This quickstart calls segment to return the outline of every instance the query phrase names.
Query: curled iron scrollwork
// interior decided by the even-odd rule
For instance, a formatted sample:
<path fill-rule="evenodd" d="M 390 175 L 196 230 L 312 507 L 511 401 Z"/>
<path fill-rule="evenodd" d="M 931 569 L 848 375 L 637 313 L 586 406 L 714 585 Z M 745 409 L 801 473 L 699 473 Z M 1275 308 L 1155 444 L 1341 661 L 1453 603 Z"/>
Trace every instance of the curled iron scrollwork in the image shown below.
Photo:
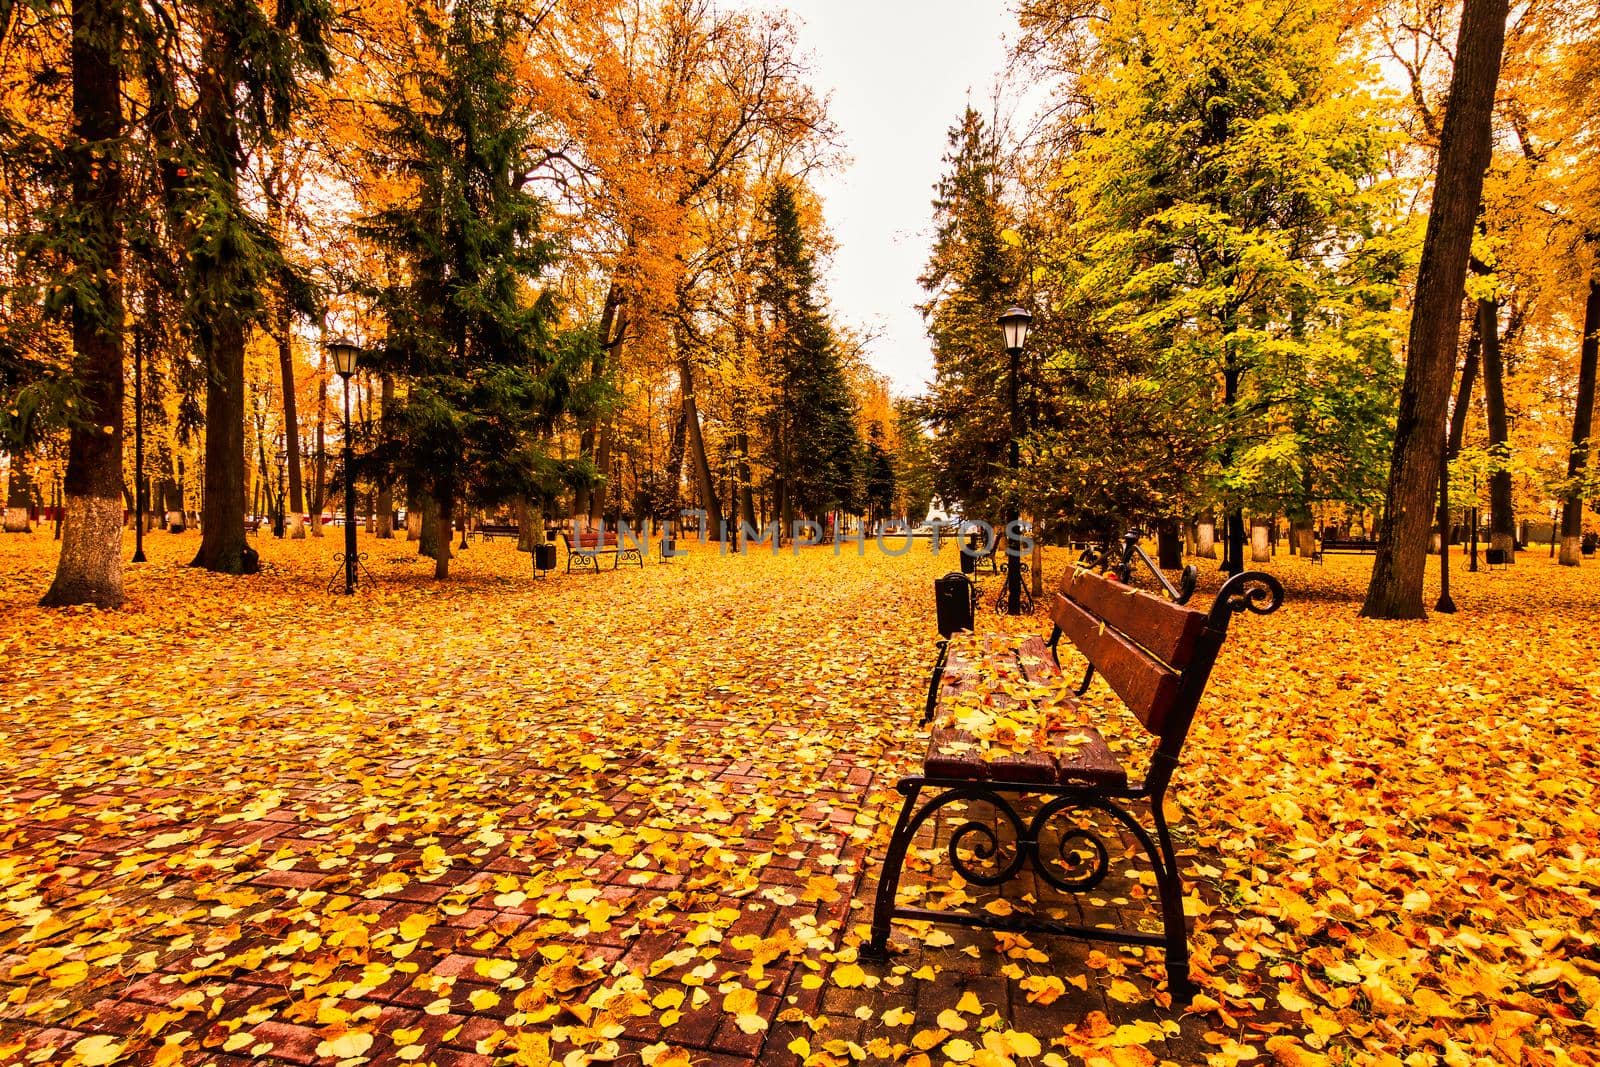
<path fill-rule="evenodd" d="M 1160 863 L 1153 843 L 1138 822 L 1123 809 L 1101 797 L 1078 793 L 1056 796 L 1033 813 L 1027 823 L 1002 793 L 977 785 L 946 790 L 922 807 L 912 819 L 905 834 L 909 840 L 932 815 L 951 804 L 980 802 L 991 806 L 998 815 L 990 820 L 968 818 L 953 829 L 945 850 L 952 869 L 968 882 L 991 888 L 1013 879 L 1026 864 L 1043 880 L 1064 893 L 1083 893 L 1096 889 L 1108 874 L 1111 848 L 1102 832 L 1080 816 L 1102 812 L 1126 828 L 1142 844 L 1154 863 Z M 1045 834 L 1051 824 L 1066 813 L 1079 813 L 1079 821 L 1058 826 L 1052 835 Z"/>
<path fill-rule="evenodd" d="M 1175 599 L 1178 604 L 1187 604 L 1192 597 L 1197 587 L 1199 571 L 1197 566 L 1191 564 L 1183 568 L 1178 588 L 1179 594 Z"/>
<path fill-rule="evenodd" d="M 1110 564 L 1110 557 L 1104 546 L 1096 546 L 1092 545 L 1083 549 L 1079 555 L 1077 563 L 1080 567 L 1092 571 L 1104 572 Z"/>
<path fill-rule="evenodd" d="M 1110 854 L 1102 837 L 1092 829 L 1081 824 L 1062 828 L 1057 834 L 1053 856 L 1044 855 L 1044 830 L 1051 821 L 1064 812 L 1075 810 L 1084 810 L 1085 806 L 1072 797 L 1059 797 L 1039 810 L 1030 824 L 1028 838 L 1031 845 L 1033 867 L 1040 877 L 1062 892 L 1085 892 L 1095 889 L 1107 875 Z"/>
<path fill-rule="evenodd" d="M 954 829 L 948 848 L 950 866 L 967 881 L 983 886 L 997 886 L 1011 879 L 1023 861 L 1025 849 L 1021 847 L 1023 825 L 1012 807 L 996 796 L 995 801 L 1004 821 L 1011 824 L 1013 856 L 1002 864 L 999 857 L 1007 845 L 993 825 L 977 820 L 969 820 Z M 968 854 L 981 863 L 998 867 L 991 872 L 969 863 Z"/>
<path fill-rule="evenodd" d="M 1248 612 L 1261 615 L 1269 614 L 1280 608 L 1285 595 L 1281 583 L 1272 575 L 1259 571 L 1244 571 L 1227 580 L 1217 594 L 1212 611 L 1213 617 Z"/>
<path fill-rule="evenodd" d="M 1008 845 L 994 826 L 976 819 L 967 820 L 953 830 L 947 851 L 950 864 L 965 880 L 984 886 L 1000 885 L 1014 877 L 1027 857 L 1027 850 L 1023 844 L 1024 826 L 1014 807 L 999 793 L 977 786 L 945 791 L 922 807 L 908 826 L 905 837 L 909 840 L 925 822 L 944 807 L 960 802 L 981 802 L 992 806 L 1009 826 L 1012 834 L 1011 857 L 1003 861 L 999 858 Z M 998 866 L 991 872 L 976 866 L 968 859 L 969 855 L 981 863 Z"/>

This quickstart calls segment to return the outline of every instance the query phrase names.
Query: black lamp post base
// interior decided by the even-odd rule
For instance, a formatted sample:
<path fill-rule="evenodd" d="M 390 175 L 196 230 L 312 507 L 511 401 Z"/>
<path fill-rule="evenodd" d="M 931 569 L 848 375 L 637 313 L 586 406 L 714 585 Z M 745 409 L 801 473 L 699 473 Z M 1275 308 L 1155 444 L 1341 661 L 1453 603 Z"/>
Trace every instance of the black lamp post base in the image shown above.
<path fill-rule="evenodd" d="M 365 562 L 368 557 L 366 553 L 358 553 L 353 557 L 355 568 L 363 578 L 357 580 L 356 574 L 352 573 L 346 564 L 347 557 L 344 552 L 334 554 L 339 567 L 326 583 L 327 592 L 334 594 L 352 594 L 358 591 L 362 584 L 377 585 L 377 581 Z"/>

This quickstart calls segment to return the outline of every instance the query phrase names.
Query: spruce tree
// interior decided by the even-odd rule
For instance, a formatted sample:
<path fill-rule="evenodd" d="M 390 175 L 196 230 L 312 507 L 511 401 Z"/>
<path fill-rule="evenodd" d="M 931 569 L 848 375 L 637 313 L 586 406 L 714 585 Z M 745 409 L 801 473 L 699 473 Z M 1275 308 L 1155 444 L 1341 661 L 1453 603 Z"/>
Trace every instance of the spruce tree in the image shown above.
<path fill-rule="evenodd" d="M 281 0 L 271 11 L 254 0 L 188 0 L 183 9 L 198 38 L 195 54 L 163 47 L 155 35 L 142 33 L 138 55 L 150 103 L 146 120 L 161 166 L 171 235 L 177 245 L 188 330 L 206 374 L 204 480 L 201 544 L 192 565 L 226 573 L 240 573 L 245 567 L 244 513 L 245 509 L 245 347 L 251 328 L 272 311 L 271 293 L 276 289 L 302 314 L 313 310 L 314 296 L 289 261 L 270 227 L 247 202 L 241 187 L 251 157 L 281 135 L 304 94 L 305 79 L 327 74 L 331 66 L 323 34 L 332 12 L 323 0 Z"/>
<path fill-rule="evenodd" d="M 46 607 L 85 604 L 114 608 L 124 601 L 121 571 L 123 375 L 123 162 L 126 148 L 121 75 L 125 25 L 122 5 L 112 0 L 74 0 L 71 7 L 72 127 L 60 159 L 67 177 L 71 209 L 61 221 L 61 273 L 46 295 L 46 307 L 67 309 L 74 352 L 71 372 L 79 394 L 71 410 L 61 550 L 54 579 L 42 602 Z"/>
<path fill-rule="evenodd" d="M 1020 298 L 1015 291 L 1016 255 L 1006 241 L 1007 218 L 1001 195 L 1000 147 L 996 135 L 970 106 L 948 134 L 947 172 L 938 184 L 935 202 L 936 238 L 921 284 L 930 297 L 922 307 L 933 349 L 936 376 L 923 413 L 935 434 L 936 491 L 947 507 L 959 505 L 967 515 L 999 519 L 1003 508 L 1011 435 L 1006 387 L 1009 364 L 996 323 L 998 315 Z"/>
<path fill-rule="evenodd" d="M 813 256 L 807 247 L 794 188 L 786 182 L 777 183 L 767 204 L 768 232 L 759 297 L 768 310 L 772 328 L 770 342 L 779 397 L 772 416 L 780 517 L 787 533 L 797 514 L 819 519 L 830 509 L 853 509 L 859 439 L 854 401 L 835 340 L 820 299 Z"/>
<path fill-rule="evenodd" d="M 412 487 L 426 498 L 436 526 L 435 577 L 448 577 L 452 521 L 465 502 L 496 503 L 517 498 L 553 502 L 564 473 L 543 442 L 557 418 L 581 399 L 570 386 L 593 361 L 598 340 L 590 331 L 552 336 L 553 301 L 533 288 L 554 254 L 540 230 L 543 207 L 526 185 L 536 157 L 533 120 L 517 100 L 511 52 L 519 22 L 515 8 L 497 0 L 461 0 L 439 19 L 422 6 L 413 9 L 419 34 L 434 56 L 416 72 L 415 97 L 386 101 L 377 164 L 408 191 L 366 220 L 360 231 L 405 263 L 402 281 L 372 290 L 388 332 L 367 361 L 407 383 L 406 397 L 386 417 L 385 441 L 367 461 L 384 476 Z"/>

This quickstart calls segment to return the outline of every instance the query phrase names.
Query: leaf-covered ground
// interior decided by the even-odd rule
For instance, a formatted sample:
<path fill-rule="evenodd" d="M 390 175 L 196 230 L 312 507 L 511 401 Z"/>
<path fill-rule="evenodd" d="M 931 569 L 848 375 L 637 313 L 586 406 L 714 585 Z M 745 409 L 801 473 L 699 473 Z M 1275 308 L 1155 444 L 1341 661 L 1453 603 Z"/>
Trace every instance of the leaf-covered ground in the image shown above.
<path fill-rule="evenodd" d="M 1508 573 L 1456 575 L 1461 614 L 1417 625 L 1355 618 L 1371 559 L 1339 556 L 1321 568 L 1277 558 L 1291 600 L 1276 616 L 1237 621 L 1178 774 L 1201 996 L 1187 1014 L 1167 1010 L 1159 954 L 968 932 L 897 928 L 889 964 L 856 959 L 897 797 L 892 783 L 921 757 L 920 705 L 932 652 L 930 579 L 954 566 L 954 553 L 722 557 L 704 548 L 675 563 L 535 581 L 510 543 L 472 544 L 438 586 L 403 542 L 367 542 L 380 587 L 349 600 L 323 593 L 335 541 L 259 541 L 268 573 L 236 580 L 184 569 L 196 538 L 153 535 L 125 612 L 47 612 L 33 606 L 53 566 L 53 542 L 42 534 L 0 537 L 0 1062 L 76 1064 L 413 1063 L 1090 1063 L 1600 1063 L 1599 601 L 1593 567 L 1566 571 L 1533 552 Z"/>

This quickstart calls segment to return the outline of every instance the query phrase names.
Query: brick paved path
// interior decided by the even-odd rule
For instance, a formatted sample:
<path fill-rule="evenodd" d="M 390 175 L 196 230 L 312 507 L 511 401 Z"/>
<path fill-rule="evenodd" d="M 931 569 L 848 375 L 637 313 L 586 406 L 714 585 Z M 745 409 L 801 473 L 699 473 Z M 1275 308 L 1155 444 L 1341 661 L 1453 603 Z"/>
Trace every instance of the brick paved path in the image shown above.
<path fill-rule="evenodd" d="M 1121 1024 L 1160 1026 L 1166 1017 L 1149 997 L 1160 961 L 1045 939 L 1016 940 L 952 930 L 949 938 L 896 929 L 897 956 L 840 985 L 864 927 L 900 774 L 918 746 L 914 703 L 925 678 L 924 591 L 937 563 L 863 564 L 846 559 L 826 589 L 781 561 L 694 559 L 682 566 L 534 584 L 519 575 L 526 559 L 502 543 L 468 551 L 459 584 L 441 591 L 392 563 L 386 592 L 347 604 L 308 594 L 321 562 L 287 557 L 241 601 L 226 582 L 155 560 L 136 593 L 141 610 L 69 628 L 16 600 L 0 716 L 7 723 L 0 809 L 0 1062 L 94 1061 L 102 1034 L 134 1062 L 239 1064 L 338 1062 L 482 1064 L 665 1056 L 660 1043 L 691 1050 L 695 1064 L 790 1063 L 803 1036 L 817 1060 L 883 1062 L 946 1009 L 965 1005 L 973 1045 L 985 1016 L 1048 1041 L 1069 1026 L 1105 1035 Z M 1195 1027 L 1136 1042 L 1157 1059 L 1198 1060 Z M 196 615 L 160 582 L 230 605 L 218 615 Z M 1113 881 L 1101 893 L 1111 907 L 1136 909 L 1143 888 Z M 900 1007 L 916 1022 L 889 1027 L 882 1014 Z"/>

